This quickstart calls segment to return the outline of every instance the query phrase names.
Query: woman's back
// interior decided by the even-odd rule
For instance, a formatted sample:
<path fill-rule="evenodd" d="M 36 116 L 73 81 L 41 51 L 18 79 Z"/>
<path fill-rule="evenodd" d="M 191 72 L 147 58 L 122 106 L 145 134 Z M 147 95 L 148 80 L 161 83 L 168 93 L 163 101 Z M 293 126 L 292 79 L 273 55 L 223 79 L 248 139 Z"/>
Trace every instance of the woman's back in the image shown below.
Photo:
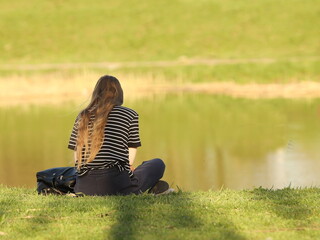
<path fill-rule="evenodd" d="M 88 162 L 80 168 L 80 174 L 94 168 L 99 169 L 113 166 L 117 166 L 119 169 L 126 170 L 131 177 L 132 173 L 130 169 L 128 155 L 128 148 L 132 147 L 135 148 L 141 146 L 139 134 L 138 114 L 133 110 L 129 108 L 121 106 L 114 106 L 112 110 L 109 113 L 104 130 L 104 138 L 100 149 L 92 162 Z M 74 150 L 76 149 L 76 142 L 78 130 L 78 121 L 75 122 L 69 142 L 68 148 Z M 91 114 L 89 125 L 89 131 L 92 132 L 93 125 L 90 123 L 94 122 L 95 116 Z"/>

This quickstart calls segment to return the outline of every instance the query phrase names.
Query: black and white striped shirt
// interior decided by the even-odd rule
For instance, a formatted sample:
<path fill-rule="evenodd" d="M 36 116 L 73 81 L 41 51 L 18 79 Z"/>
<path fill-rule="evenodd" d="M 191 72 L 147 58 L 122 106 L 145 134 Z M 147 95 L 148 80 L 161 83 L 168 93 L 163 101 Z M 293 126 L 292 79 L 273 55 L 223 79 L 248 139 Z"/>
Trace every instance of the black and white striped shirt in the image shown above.
<path fill-rule="evenodd" d="M 129 175 L 133 176 L 129 163 L 129 153 L 128 148 L 130 147 L 135 148 L 141 146 L 139 131 L 138 114 L 132 109 L 121 106 L 115 106 L 109 113 L 106 125 L 104 131 L 104 137 L 102 145 L 94 160 L 93 161 L 82 166 L 80 170 L 80 174 L 83 174 L 91 169 L 101 169 L 113 166 L 117 166 L 120 170 L 124 170 L 128 171 Z M 76 150 L 76 145 L 78 129 L 78 122 L 76 119 L 70 138 L 68 146 L 69 149 Z M 95 118 L 92 115 L 90 122 Z"/>

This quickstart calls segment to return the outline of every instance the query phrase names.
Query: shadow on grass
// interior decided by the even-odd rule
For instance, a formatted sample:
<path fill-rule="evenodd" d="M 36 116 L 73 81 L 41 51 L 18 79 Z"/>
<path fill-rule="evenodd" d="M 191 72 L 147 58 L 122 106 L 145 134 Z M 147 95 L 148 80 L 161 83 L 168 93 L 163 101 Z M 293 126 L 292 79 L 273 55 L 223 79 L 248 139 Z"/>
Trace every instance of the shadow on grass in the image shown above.
<path fill-rule="evenodd" d="M 217 239 L 240 240 L 245 240 L 246 238 L 240 234 L 230 218 L 226 215 L 221 215 L 217 209 L 213 207 L 208 207 L 207 202 L 202 202 L 201 195 L 196 202 L 194 194 L 186 192 L 182 194 L 182 192 L 173 197 L 171 204 L 172 208 L 171 214 L 167 215 L 167 221 L 172 224 L 173 228 L 177 230 L 177 237 L 180 235 L 179 230 L 185 229 L 184 237 L 186 237 L 189 239 Z"/>
<path fill-rule="evenodd" d="M 302 203 L 306 200 L 304 197 L 303 192 L 290 188 L 283 188 L 285 189 L 274 190 L 259 188 L 253 190 L 254 198 L 255 200 L 262 201 L 266 204 L 266 208 L 274 212 L 278 216 L 285 219 L 292 219 L 297 220 L 301 219 L 305 220 L 312 214 L 312 210 L 306 204 Z"/>
<path fill-rule="evenodd" d="M 115 205 L 114 210 L 116 211 L 114 216 L 116 223 L 112 227 L 108 239 L 113 239 L 117 240 L 124 239 L 130 240 L 131 239 L 140 239 L 135 237 L 135 226 L 138 220 L 139 216 L 139 209 L 144 206 L 148 205 L 147 201 L 141 201 L 141 203 L 133 196 L 116 196 L 118 197 L 113 197 L 113 201 Z"/>
<path fill-rule="evenodd" d="M 208 220 L 207 210 L 201 207 L 191 194 L 179 192 L 178 193 L 162 196 L 155 196 L 145 195 L 137 196 L 117 197 L 114 199 L 116 212 L 115 217 L 115 222 L 108 234 L 108 239 L 116 240 L 125 239 L 129 240 L 148 239 L 222 239 L 245 240 L 246 238 L 237 233 L 236 228 L 227 216 L 222 216 L 214 210 L 208 215 L 213 218 Z"/>

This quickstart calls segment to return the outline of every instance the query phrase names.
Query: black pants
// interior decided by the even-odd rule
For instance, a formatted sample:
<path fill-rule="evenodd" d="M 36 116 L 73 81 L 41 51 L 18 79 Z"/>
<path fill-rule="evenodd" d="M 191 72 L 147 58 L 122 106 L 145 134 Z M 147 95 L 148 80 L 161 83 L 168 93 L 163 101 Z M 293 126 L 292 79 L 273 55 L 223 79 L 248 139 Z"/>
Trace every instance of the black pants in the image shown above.
<path fill-rule="evenodd" d="M 96 195 L 100 196 L 109 195 L 127 195 L 132 193 L 139 194 L 146 191 L 154 186 L 162 177 L 164 173 L 165 167 L 164 162 L 160 159 L 152 159 L 144 162 L 136 168 L 134 172 L 134 176 L 130 178 L 126 171 L 121 171 L 116 167 L 111 168 L 107 169 L 96 170 L 92 170 L 82 176 L 78 176 L 76 181 L 75 190 L 76 194 L 80 192 L 86 195 Z"/>

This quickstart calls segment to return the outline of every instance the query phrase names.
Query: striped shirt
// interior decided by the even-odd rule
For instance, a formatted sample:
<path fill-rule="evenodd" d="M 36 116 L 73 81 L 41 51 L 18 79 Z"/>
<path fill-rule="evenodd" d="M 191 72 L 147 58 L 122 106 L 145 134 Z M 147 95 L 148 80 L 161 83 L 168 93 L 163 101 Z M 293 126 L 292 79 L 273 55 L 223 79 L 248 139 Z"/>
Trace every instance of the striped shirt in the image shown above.
<path fill-rule="evenodd" d="M 85 174 L 88 170 L 108 168 L 116 165 L 120 171 L 126 170 L 129 174 L 130 177 L 133 176 L 129 163 L 129 153 L 128 148 L 130 147 L 135 148 L 141 146 L 139 131 L 138 114 L 132 109 L 121 106 L 115 106 L 109 113 L 107 121 L 104 130 L 104 138 L 100 149 L 92 162 L 84 164 L 80 169 L 79 175 Z M 76 145 L 78 129 L 78 117 L 73 127 L 68 146 L 69 149 L 76 150 Z M 94 119 L 94 114 L 90 118 L 89 129 L 92 128 L 92 123 Z"/>

